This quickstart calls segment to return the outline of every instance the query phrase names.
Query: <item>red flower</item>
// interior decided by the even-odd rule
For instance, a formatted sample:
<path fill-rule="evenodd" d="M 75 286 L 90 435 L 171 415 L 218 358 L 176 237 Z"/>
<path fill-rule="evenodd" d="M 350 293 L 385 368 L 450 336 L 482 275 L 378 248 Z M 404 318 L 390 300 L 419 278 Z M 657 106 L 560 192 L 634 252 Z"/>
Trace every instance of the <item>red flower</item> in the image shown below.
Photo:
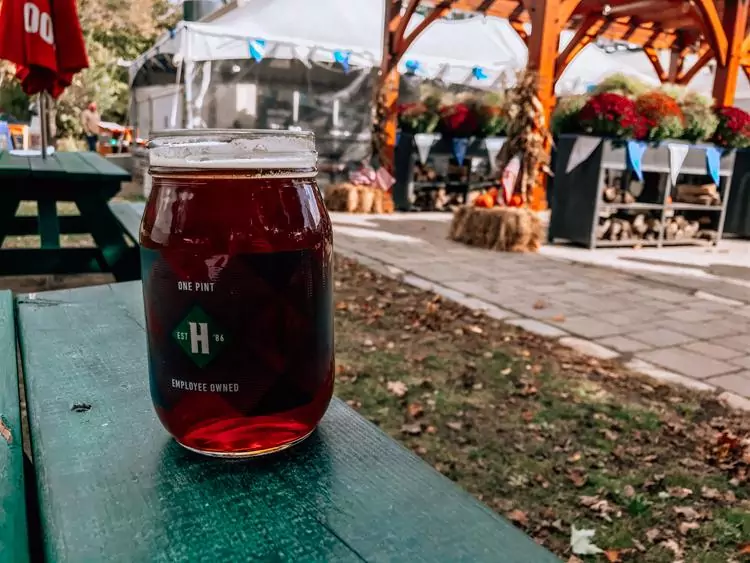
<path fill-rule="evenodd" d="M 750 114 L 739 108 L 735 107 L 721 107 L 716 110 L 717 117 L 719 118 L 719 123 L 714 138 L 714 142 L 723 146 L 738 148 L 745 148 L 750 146 Z"/>
<path fill-rule="evenodd" d="M 448 136 L 463 137 L 469 137 L 476 134 L 479 124 L 475 111 L 467 105 L 462 103 L 458 103 L 451 106 L 446 106 L 440 109 L 441 121 L 441 128 Z"/>
<path fill-rule="evenodd" d="M 584 129 L 588 132 L 603 136 L 620 137 L 630 137 L 642 126 L 633 101 L 627 97 L 614 93 L 607 92 L 593 96 L 582 109 L 579 116 Z"/>

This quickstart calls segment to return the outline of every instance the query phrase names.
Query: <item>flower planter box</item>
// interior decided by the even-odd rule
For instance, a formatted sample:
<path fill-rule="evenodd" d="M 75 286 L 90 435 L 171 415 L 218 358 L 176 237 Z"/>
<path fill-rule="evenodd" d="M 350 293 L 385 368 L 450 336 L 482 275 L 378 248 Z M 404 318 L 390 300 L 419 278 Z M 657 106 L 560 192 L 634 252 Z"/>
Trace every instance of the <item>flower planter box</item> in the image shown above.
<path fill-rule="evenodd" d="M 562 239 L 591 248 L 606 246 L 659 246 L 677 244 L 716 244 L 721 237 L 728 195 L 735 163 L 735 150 L 721 153 L 718 163 L 719 182 L 715 191 L 721 202 L 703 205 L 678 201 L 670 173 L 670 145 L 680 145 L 686 151 L 676 184 L 689 184 L 693 181 L 707 185 L 712 183 L 707 167 L 707 150 L 712 153 L 715 148 L 709 145 L 691 145 L 678 141 L 667 141 L 660 144 L 646 146 L 640 161 L 644 179 L 642 191 L 636 199 L 630 190 L 630 180 L 636 177 L 629 159 L 627 143 L 608 139 L 597 139 L 598 143 L 588 157 L 569 170 L 569 163 L 575 152 L 577 135 L 562 135 L 557 139 L 554 190 L 552 197 L 552 209 L 548 237 L 551 242 Z M 711 218 L 711 229 L 703 228 L 699 231 L 701 238 L 682 236 L 687 232 L 692 232 L 695 223 L 702 221 L 704 215 Z M 608 185 L 610 195 L 614 189 L 620 199 L 610 202 L 604 201 L 605 189 Z M 619 175 L 621 181 L 614 185 L 611 179 Z M 613 221 L 623 230 L 611 229 Z M 627 226 L 628 221 L 635 222 L 636 229 Z M 690 223 L 690 229 L 683 229 L 684 223 Z M 630 193 L 629 200 L 623 194 L 624 190 Z M 677 229 L 672 225 L 676 220 L 679 224 Z M 641 232 L 646 221 L 649 227 Z M 609 231 L 601 232 L 605 226 Z"/>
<path fill-rule="evenodd" d="M 416 163 L 420 160 L 415 137 L 419 134 L 401 132 L 398 137 L 398 141 L 395 151 L 395 183 L 393 187 L 393 197 L 396 208 L 400 210 L 410 209 L 417 190 L 432 190 L 443 188 L 450 192 L 458 192 L 462 194 L 465 202 L 470 190 L 488 187 L 495 182 L 472 180 L 470 159 L 479 158 L 487 158 L 488 154 L 484 138 L 470 138 L 466 147 L 465 162 L 470 168 L 467 181 L 448 181 L 444 178 L 434 182 L 424 182 L 416 183 L 414 180 Z M 454 156 L 453 138 L 435 134 L 435 140 L 429 151 L 429 158 L 433 160 L 444 159 L 447 167 L 447 161 Z"/>
<path fill-rule="evenodd" d="M 743 237 L 750 237 L 750 148 L 737 151 L 730 192 L 727 202 L 727 207 L 724 232 Z"/>

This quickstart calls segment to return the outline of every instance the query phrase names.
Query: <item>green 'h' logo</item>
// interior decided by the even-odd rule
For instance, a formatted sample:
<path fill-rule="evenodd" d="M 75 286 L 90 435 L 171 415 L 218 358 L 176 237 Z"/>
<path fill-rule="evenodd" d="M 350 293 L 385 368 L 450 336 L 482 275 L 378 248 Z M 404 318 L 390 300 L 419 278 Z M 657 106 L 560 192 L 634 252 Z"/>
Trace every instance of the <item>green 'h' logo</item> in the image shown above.
<path fill-rule="evenodd" d="M 186 354 L 201 368 L 207 365 L 223 348 L 227 344 L 228 338 L 220 326 L 214 321 L 199 307 L 195 306 L 171 334 Z"/>

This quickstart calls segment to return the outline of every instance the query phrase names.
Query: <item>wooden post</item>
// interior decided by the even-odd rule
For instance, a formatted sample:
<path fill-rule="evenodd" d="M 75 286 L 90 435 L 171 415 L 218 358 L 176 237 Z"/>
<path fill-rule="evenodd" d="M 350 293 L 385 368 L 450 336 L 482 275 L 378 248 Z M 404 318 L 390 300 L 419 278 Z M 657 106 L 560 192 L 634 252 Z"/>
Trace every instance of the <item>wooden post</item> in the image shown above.
<path fill-rule="evenodd" d="M 722 21 L 728 44 L 726 61 L 724 65 L 718 63 L 715 77 L 713 93 L 717 106 L 730 106 L 734 101 L 742 54 L 742 44 L 745 39 L 748 15 L 748 7 L 750 0 L 725 0 Z"/>
<path fill-rule="evenodd" d="M 668 82 L 677 84 L 678 78 L 681 74 L 684 67 L 685 57 L 685 51 L 682 49 L 672 49 L 670 52 L 670 61 L 667 76 Z"/>
<path fill-rule="evenodd" d="M 399 77 L 394 59 L 397 40 L 395 34 L 399 23 L 401 0 L 386 0 L 384 4 L 383 51 L 381 64 L 373 94 L 373 111 L 371 127 L 372 158 L 381 166 L 385 167 L 393 174 L 393 157 L 396 137 L 397 119 L 394 106 L 397 100 L 398 92 Z"/>
<path fill-rule="evenodd" d="M 538 76 L 538 97 L 544 108 L 546 121 L 549 126 L 552 111 L 555 101 L 554 90 L 556 79 L 556 68 L 558 56 L 560 31 L 566 22 L 562 18 L 561 8 L 564 0 L 540 0 L 526 5 L 531 19 L 532 31 L 528 41 L 529 54 L 528 59 L 528 68 L 537 72 Z M 530 205 L 532 209 L 537 210 L 545 209 L 547 200 L 546 193 L 546 177 L 542 176 L 530 195 Z"/>

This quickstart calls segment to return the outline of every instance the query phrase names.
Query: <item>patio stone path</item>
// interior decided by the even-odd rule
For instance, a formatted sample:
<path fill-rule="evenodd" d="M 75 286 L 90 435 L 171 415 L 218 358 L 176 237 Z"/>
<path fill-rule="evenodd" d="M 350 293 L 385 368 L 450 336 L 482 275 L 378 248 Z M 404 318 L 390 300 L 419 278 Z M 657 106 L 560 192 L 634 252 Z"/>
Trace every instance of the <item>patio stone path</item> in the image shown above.
<path fill-rule="evenodd" d="M 333 213 L 335 250 L 389 276 L 401 276 L 405 283 L 436 292 L 474 309 L 485 309 L 488 315 L 544 336 L 561 339 L 562 343 L 586 354 L 603 358 L 621 357 L 633 369 L 651 376 L 700 389 L 716 389 L 733 406 L 750 408 L 750 305 L 722 299 L 666 281 L 654 281 L 631 273 L 561 260 L 538 254 L 515 254 L 486 251 L 451 242 L 435 233 L 447 232 L 448 225 L 420 227 L 418 214 L 366 219 Z"/>

